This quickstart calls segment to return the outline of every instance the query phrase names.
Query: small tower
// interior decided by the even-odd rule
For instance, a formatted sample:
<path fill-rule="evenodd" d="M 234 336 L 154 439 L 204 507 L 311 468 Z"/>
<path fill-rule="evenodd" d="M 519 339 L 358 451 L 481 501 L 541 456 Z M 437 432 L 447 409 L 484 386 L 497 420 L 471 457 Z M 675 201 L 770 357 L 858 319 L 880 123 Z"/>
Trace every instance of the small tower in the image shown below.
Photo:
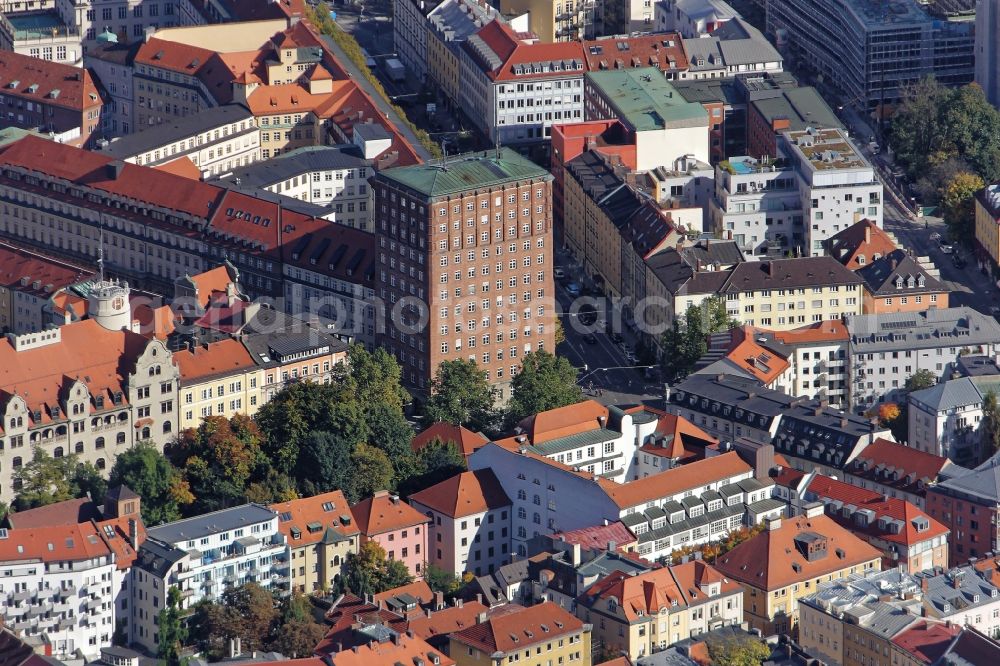
<path fill-rule="evenodd" d="M 88 317 L 97 321 L 99 325 L 108 330 L 115 331 L 130 328 L 131 322 L 131 313 L 129 299 L 130 290 L 127 282 L 119 282 L 115 280 L 106 280 L 102 279 L 92 285 L 88 298 Z"/>

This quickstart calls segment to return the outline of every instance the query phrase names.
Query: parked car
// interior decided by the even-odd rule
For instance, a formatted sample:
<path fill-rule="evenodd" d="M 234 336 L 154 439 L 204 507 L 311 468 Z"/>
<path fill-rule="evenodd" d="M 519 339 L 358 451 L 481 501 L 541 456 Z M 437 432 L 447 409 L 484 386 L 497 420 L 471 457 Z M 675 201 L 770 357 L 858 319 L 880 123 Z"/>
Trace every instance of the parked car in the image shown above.
<path fill-rule="evenodd" d="M 565 277 L 565 270 L 561 267 L 555 267 L 553 274 L 556 279 L 561 279 Z"/>
<path fill-rule="evenodd" d="M 584 334 L 583 338 L 585 342 L 592 345 L 597 344 L 598 341 L 596 336 L 592 333 L 589 333 L 585 335 Z"/>
<path fill-rule="evenodd" d="M 943 254 L 951 254 L 954 250 L 953 246 L 945 243 L 941 243 L 940 248 Z"/>
<path fill-rule="evenodd" d="M 581 292 L 581 285 L 576 282 L 571 282 L 566 285 L 566 290 L 568 294 L 574 297 L 580 296 Z"/>
<path fill-rule="evenodd" d="M 619 333 L 615 332 L 610 332 L 609 336 L 612 342 L 616 344 L 619 344 L 623 342 L 623 338 Z"/>
<path fill-rule="evenodd" d="M 941 234 L 936 232 L 934 232 L 929 237 L 931 241 L 935 242 L 939 242 L 941 239 Z"/>

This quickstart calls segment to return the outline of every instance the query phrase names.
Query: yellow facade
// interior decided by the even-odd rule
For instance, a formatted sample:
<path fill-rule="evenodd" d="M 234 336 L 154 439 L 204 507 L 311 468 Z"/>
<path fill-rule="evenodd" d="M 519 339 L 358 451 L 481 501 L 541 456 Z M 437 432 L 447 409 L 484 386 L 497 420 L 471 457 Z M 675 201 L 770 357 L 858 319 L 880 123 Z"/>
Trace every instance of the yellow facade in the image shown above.
<path fill-rule="evenodd" d="M 604 281 L 605 293 L 610 296 L 620 296 L 622 292 L 621 266 L 622 262 L 622 239 L 617 227 L 606 214 L 603 208 L 588 195 L 577 181 L 571 175 L 567 174 L 564 188 L 565 236 L 577 259 L 581 261 L 588 275 L 601 277 Z"/>
<path fill-rule="evenodd" d="M 1000 265 L 1000 227 L 995 216 L 986 208 L 980 198 L 976 196 L 975 203 L 975 237 L 977 242 L 990 257 L 994 265 Z"/>
<path fill-rule="evenodd" d="M 348 554 L 358 552 L 358 535 L 336 538 L 332 530 L 327 532 L 330 538 L 329 542 L 322 541 L 291 548 L 291 579 L 292 589 L 307 594 L 314 591 L 335 589 L 336 578 L 341 574 L 343 565 Z"/>
<path fill-rule="evenodd" d="M 428 73 L 432 81 L 437 84 L 449 99 L 456 103 L 460 98 L 460 62 L 455 52 L 447 46 L 440 34 L 428 24 L 426 37 Z"/>
<path fill-rule="evenodd" d="M 13 330 L 13 307 L 12 303 L 14 299 L 13 292 L 6 287 L 0 286 L 0 334 Z"/>
<path fill-rule="evenodd" d="M 770 289 L 725 294 L 727 310 L 742 323 L 777 330 L 789 330 L 826 320 L 839 319 L 847 315 L 861 315 L 863 305 L 862 288 L 857 285 L 824 285 L 820 283 L 810 288 L 786 289 Z"/>
<path fill-rule="evenodd" d="M 557 41 L 556 36 L 556 8 L 557 2 L 562 7 L 562 0 L 501 0 L 500 8 L 503 15 L 520 15 L 526 13 L 530 13 L 529 27 L 538 37 L 540 41 L 549 43 Z"/>
<path fill-rule="evenodd" d="M 205 416 L 221 416 L 229 418 L 239 413 L 253 416 L 263 402 L 260 388 L 263 384 L 263 372 L 260 367 L 245 368 L 226 376 L 194 380 L 189 382 L 182 379 L 180 387 L 180 431 L 198 427 Z"/>
<path fill-rule="evenodd" d="M 791 633 L 797 631 L 799 608 L 798 600 L 816 593 L 821 583 L 844 578 L 852 574 L 867 574 L 881 570 L 881 556 L 819 577 L 801 580 L 784 587 L 769 591 L 757 588 L 744 583 L 744 611 L 745 617 L 751 628 L 759 629 L 766 635 L 777 633 Z"/>
<path fill-rule="evenodd" d="M 583 631 L 533 643 L 522 641 L 517 651 L 488 653 L 451 638 L 449 648 L 449 655 L 459 666 L 592 666 L 591 645 L 591 631 L 584 629 Z"/>
<path fill-rule="evenodd" d="M 275 157 L 300 147 L 318 145 L 322 144 L 321 135 L 316 116 L 311 112 L 306 113 L 292 113 L 272 114 L 257 116 L 257 121 L 261 129 L 261 154 L 264 159 Z"/>

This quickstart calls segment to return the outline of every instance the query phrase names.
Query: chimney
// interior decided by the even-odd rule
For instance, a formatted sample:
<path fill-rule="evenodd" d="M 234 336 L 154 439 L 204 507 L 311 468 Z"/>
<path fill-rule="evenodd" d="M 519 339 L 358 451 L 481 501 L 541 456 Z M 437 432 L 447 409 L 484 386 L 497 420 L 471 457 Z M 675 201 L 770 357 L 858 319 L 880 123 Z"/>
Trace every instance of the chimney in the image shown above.
<path fill-rule="evenodd" d="M 240 656 L 241 652 L 241 640 L 239 636 L 231 638 L 228 643 L 228 657 L 233 658 Z"/>
<path fill-rule="evenodd" d="M 487 618 L 487 614 L 486 612 L 482 612 L 477 615 L 477 623 L 482 623 L 486 622 Z"/>
<path fill-rule="evenodd" d="M 464 604 L 464 600 L 462 598 L 458 598 L 456 601 L 457 606 L 458 608 L 462 608 Z"/>
<path fill-rule="evenodd" d="M 477 603 L 482 604 L 482 593 L 480 592 L 478 593 L 476 593 L 476 601 Z"/>
<path fill-rule="evenodd" d="M 867 222 L 865 224 L 865 243 L 868 244 L 871 242 L 871 223 Z"/>
<path fill-rule="evenodd" d="M 773 531 L 779 529 L 781 526 L 781 517 L 769 517 L 764 520 L 766 531 Z"/>
<path fill-rule="evenodd" d="M 760 262 L 764 271 L 768 277 L 773 277 L 773 262 L 769 261 Z"/>
<path fill-rule="evenodd" d="M 824 511 L 824 504 L 821 502 L 815 501 L 817 502 L 811 502 L 803 505 L 804 515 L 805 517 L 810 518 L 823 515 Z"/>
<path fill-rule="evenodd" d="M 606 548 L 607 552 L 614 552 L 616 549 L 617 545 L 615 541 L 608 541 L 606 545 Z"/>
<path fill-rule="evenodd" d="M 929 588 L 929 584 L 928 579 L 926 576 L 922 576 L 921 579 L 921 590 L 926 593 L 927 592 Z"/>

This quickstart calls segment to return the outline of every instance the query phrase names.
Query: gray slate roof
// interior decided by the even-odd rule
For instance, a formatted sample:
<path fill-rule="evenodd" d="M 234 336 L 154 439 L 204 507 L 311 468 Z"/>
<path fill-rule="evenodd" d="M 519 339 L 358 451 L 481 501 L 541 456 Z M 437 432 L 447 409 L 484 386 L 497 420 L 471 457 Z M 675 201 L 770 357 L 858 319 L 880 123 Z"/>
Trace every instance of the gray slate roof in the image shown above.
<path fill-rule="evenodd" d="M 103 148 L 101 152 L 119 159 L 133 157 L 152 149 L 191 137 L 195 137 L 199 134 L 232 123 L 254 118 L 252 112 L 244 105 L 236 103 L 216 107 L 212 107 L 178 121 L 158 124 L 136 133 L 124 136 L 113 141 Z M 164 155 L 161 161 L 166 162 L 177 157 Z"/>
<path fill-rule="evenodd" d="M 147 530 L 148 537 L 170 545 L 197 539 L 267 521 L 275 517 L 276 513 L 266 507 L 251 503 L 161 525 Z"/>
<path fill-rule="evenodd" d="M 907 296 L 911 294 L 920 294 L 945 291 L 945 287 L 906 252 L 898 249 L 856 271 L 864 280 L 869 291 L 879 297 Z M 903 286 L 897 290 L 896 279 L 901 277 Z M 914 279 L 914 287 L 907 286 L 909 278 Z M 923 279 L 923 287 L 919 286 L 919 279 Z"/>
<path fill-rule="evenodd" d="M 994 318 L 967 307 L 929 309 L 922 312 L 908 312 L 881 314 L 855 315 L 846 317 L 846 325 L 851 338 L 852 354 L 945 347 L 961 347 L 969 345 L 1000 343 L 1000 324 Z"/>
<path fill-rule="evenodd" d="M 910 393 L 908 399 L 934 409 L 939 412 L 959 407 L 982 404 L 983 396 L 976 384 L 968 376 L 936 384 L 935 386 Z"/>
<path fill-rule="evenodd" d="M 237 188 L 262 188 L 271 186 L 309 172 L 355 169 L 370 166 L 370 162 L 364 159 L 359 147 L 352 145 L 341 145 L 330 147 L 321 147 L 314 149 L 292 151 L 277 158 L 261 162 L 236 170 L 223 180 Z"/>
<path fill-rule="evenodd" d="M 935 490 L 952 496 L 969 497 L 981 502 L 992 503 L 1000 503 L 1000 454 L 996 454 L 976 468 L 964 474 L 958 474 L 936 484 Z"/>

